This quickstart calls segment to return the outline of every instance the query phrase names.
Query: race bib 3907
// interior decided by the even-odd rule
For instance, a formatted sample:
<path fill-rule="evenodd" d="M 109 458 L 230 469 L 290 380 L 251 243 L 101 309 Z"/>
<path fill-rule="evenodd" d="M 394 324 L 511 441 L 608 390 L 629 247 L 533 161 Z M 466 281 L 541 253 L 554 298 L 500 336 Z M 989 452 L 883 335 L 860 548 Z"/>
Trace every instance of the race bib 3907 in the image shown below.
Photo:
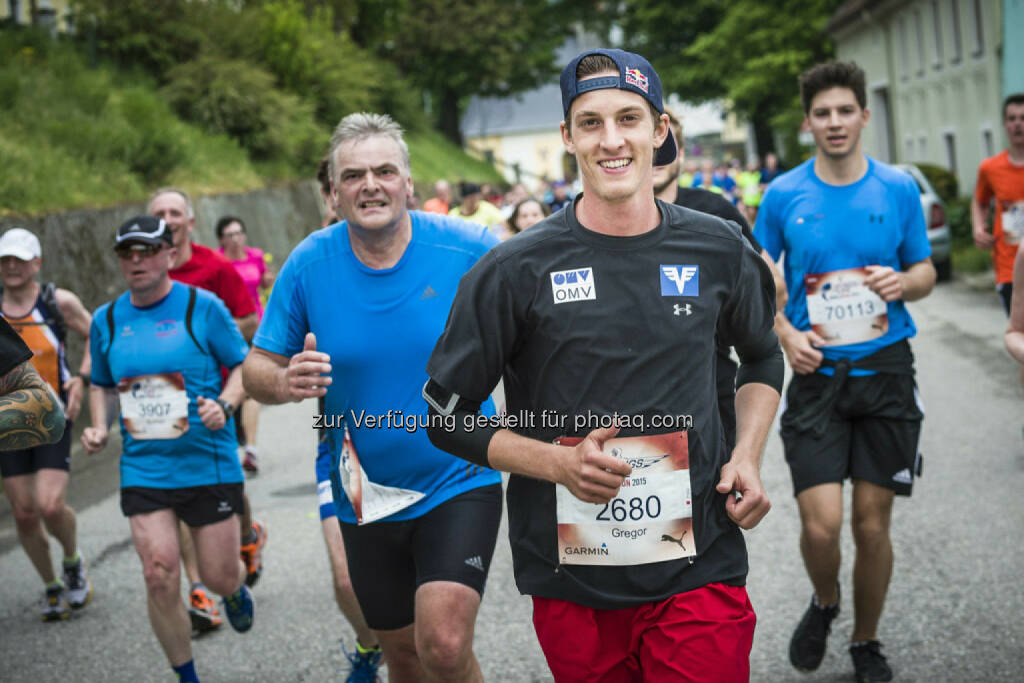
<path fill-rule="evenodd" d="M 176 439 L 188 431 L 188 401 L 183 373 L 176 372 L 128 377 L 119 381 L 118 388 L 122 420 L 126 429 L 135 440 Z"/>
<path fill-rule="evenodd" d="M 558 556 L 561 564 L 622 566 L 644 564 L 690 557 L 697 553 L 692 524 L 692 509 L 687 431 L 668 434 L 611 439 L 604 444 L 604 452 L 627 461 L 633 468 L 631 475 L 624 481 L 617 496 L 605 505 L 581 501 L 562 485 L 556 485 Z M 554 443 L 573 447 L 583 439 L 562 437 Z"/>

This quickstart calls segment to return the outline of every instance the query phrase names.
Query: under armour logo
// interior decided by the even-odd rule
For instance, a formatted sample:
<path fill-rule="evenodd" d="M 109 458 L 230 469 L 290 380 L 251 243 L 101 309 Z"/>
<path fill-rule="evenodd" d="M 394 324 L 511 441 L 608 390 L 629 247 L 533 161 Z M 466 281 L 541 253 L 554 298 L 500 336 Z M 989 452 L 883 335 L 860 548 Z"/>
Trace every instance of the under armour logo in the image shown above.
<path fill-rule="evenodd" d="M 678 304 L 674 304 L 674 315 L 679 316 L 683 311 L 687 316 L 692 315 L 691 304 L 686 304 L 682 305 Z"/>

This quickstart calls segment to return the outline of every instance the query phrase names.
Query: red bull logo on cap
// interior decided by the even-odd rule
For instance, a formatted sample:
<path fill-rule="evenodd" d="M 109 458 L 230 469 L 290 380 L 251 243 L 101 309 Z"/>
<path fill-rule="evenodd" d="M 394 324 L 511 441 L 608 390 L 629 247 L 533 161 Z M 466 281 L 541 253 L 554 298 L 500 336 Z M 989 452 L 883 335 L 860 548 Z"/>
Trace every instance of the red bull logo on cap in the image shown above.
<path fill-rule="evenodd" d="M 632 85 L 640 89 L 645 93 L 648 93 L 648 78 L 638 68 L 627 68 L 625 71 L 625 80 L 627 84 Z"/>

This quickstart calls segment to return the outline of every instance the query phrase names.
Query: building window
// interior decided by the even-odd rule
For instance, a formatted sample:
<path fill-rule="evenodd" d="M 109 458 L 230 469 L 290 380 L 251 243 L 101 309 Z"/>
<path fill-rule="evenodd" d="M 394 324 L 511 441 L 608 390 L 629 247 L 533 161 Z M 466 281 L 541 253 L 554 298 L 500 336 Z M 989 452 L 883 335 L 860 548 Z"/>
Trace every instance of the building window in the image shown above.
<path fill-rule="evenodd" d="M 948 169 L 955 175 L 957 174 L 957 163 L 955 141 L 955 137 L 953 133 L 946 133 L 944 136 L 946 151 Z"/>
<path fill-rule="evenodd" d="M 931 5 L 933 21 L 934 37 L 934 55 L 933 68 L 938 69 L 942 68 L 943 58 L 943 43 L 941 23 L 941 12 L 938 0 L 932 0 Z"/>
<path fill-rule="evenodd" d="M 907 158 L 903 160 L 907 162 L 911 162 L 915 159 L 914 148 L 914 142 L 912 136 L 908 135 L 905 139 L 906 157 Z"/>
<path fill-rule="evenodd" d="M 918 160 L 924 161 L 929 158 L 928 153 L 928 144 L 927 135 L 921 134 L 918 141 L 919 145 L 918 154 Z"/>
<path fill-rule="evenodd" d="M 994 155 L 994 143 L 992 131 L 987 129 L 982 132 L 983 140 L 983 146 L 985 157 L 990 157 Z"/>
<path fill-rule="evenodd" d="M 951 56 L 951 63 L 959 63 L 962 57 L 962 49 L 959 0 L 951 0 L 950 4 L 951 8 L 951 22 L 953 42 Z"/>
<path fill-rule="evenodd" d="M 901 79 L 906 80 L 909 75 L 909 59 L 907 41 L 906 23 L 905 18 L 901 17 L 898 21 L 898 28 L 900 39 L 901 67 Z"/>
<path fill-rule="evenodd" d="M 974 47 L 972 53 L 973 56 L 980 56 L 984 50 L 984 40 L 983 17 L 982 4 L 981 0 L 973 0 L 972 14 L 974 26 Z"/>
<path fill-rule="evenodd" d="M 919 77 L 924 75 L 926 58 L 925 51 L 924 37 L 921 14 L 920 10 L 915 9 L 913 13 L 917 46 L 917 70 L 916 72 Z"/>

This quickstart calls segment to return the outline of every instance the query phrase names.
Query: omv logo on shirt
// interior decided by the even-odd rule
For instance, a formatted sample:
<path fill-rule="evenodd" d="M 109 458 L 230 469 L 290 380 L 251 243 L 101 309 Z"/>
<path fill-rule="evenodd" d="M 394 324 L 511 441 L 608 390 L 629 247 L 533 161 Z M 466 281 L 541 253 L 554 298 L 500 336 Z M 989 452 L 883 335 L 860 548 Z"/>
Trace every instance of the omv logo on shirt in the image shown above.
<path fill-rule="evenodd" d="M 695 265 L 660 265 L 661 296 L 699 296 L 699 267 Z"/>

